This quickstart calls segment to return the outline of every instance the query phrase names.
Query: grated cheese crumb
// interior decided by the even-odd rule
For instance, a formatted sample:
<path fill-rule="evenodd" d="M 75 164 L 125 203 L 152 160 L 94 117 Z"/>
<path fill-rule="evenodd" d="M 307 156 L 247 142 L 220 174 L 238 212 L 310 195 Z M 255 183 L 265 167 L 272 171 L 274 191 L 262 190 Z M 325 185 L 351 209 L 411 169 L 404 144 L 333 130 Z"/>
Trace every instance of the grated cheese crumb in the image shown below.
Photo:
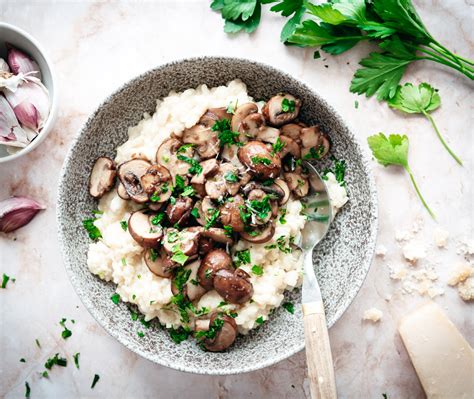
<path fill-rule="evenodd" d="M 436 228 L 433 233 L 433 237 L 436 245 L 438 248 L 442 248 L 446 247 L 448 238 L 449 236 L 449 232 L 445 230 L 440 228 Z"/>
<path fill-rule="evenodd" d="M 363 315 L 363 320 L 371 321 L 375 323 L 379 321 L 380 321 L 383 316 L 383 312 L 380 310 L 374 307 L 365 311 Z"/>
<path fill-rule="evenodd" d="M 427 254 L 425 246 L 420 242 L 415 241 L 411 241 L 406 244 L 403 248 L 403 254 L 406 260 L 413 264 L 416 264 L 418 260 L 425 258 Z"/>
<path fill-rule="evenodd" d="M 380 256 L 380 257 L 384 258 L 387 253 L 387 249 L 383 244 L 379 244 L 376 248 L 375 252 L 376 256 Z"/>

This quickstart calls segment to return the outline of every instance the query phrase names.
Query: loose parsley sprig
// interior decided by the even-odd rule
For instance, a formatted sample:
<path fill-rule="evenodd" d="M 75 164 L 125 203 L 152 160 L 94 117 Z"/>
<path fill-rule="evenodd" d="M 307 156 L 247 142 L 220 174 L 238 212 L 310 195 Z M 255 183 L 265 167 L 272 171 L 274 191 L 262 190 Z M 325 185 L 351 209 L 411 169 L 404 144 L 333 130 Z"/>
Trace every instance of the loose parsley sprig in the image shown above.
<path fill-rule="evenodd" d="M 460 158 L 453 152 L 445 141 L 436 125 L 434 120 L 430 113 L 438 108 L 441 104 L 441 99 L 437 90 L 427 83 L 421 83 L 418 87 L 414 86 L 410 83 L 407 83 L 403 86 L 399 86 L 393 98 L 388 101 L 389 106 L 403 112 L 423 114 L 431 123 L 438 137 L 442 144 L 448 152 L 461 167 L 463 164 Z"/>
<path fill-rule="evenodd" d="M 408 153 L 409 141 L 406 135 L 401 136 L 397 134 L 392 134 L 387 138 L 382 132 L 377 135 L 373 135 L 368 138 L 368 143 L 373 155 L 379 163 L 386 167 L 389 165 L 395 165 L 402 166 L 409 175 L 416 192 L 424 206 L 431 216 L 435 219 L 435 215 L 424 199 L 418 187 L 413 174 L 408 163 Z"/>

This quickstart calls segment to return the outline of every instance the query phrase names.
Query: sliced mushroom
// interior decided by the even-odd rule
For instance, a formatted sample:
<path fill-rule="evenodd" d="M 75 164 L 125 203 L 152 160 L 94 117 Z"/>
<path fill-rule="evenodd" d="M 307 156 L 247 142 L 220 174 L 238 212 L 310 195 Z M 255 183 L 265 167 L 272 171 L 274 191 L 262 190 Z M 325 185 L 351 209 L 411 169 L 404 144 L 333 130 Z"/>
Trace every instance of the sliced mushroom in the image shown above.
<path fill-rule="evenodd" d="M 202 260 L 197 274 L 198 278 L 199 284 L 207 290 L 211 290 L 213 287 L 213 281 L 216 274 L 218 270 L 224 269 L 233 270 L 232 260 L 228 253 L 221 249 L 216 249 L 207 253 Z"/>
<path fill-rule="evenodd" d="M 213 127 L 216 121 L 220 120 L 225 119 L 231 120 L 232 116 L 232 114 L 228 113 L 226 108 L 224 107 L 221 107 L 217 108 L 209 108 L 201 118 L 200 117 L 199 123 L 209 128 Z"/>
<path fill-rule="evenodd" d="M 217 156 L 219 153 L 220 148 L 219 143 L 217 132 L 210 130 L 212 129 L 201 124 L 197 124 L 189 129 L 186 129 L 183 133 L 182 139 L 184 143 L 190 143 L 195 145 L 199 155 L 202 159 L 206 159 Z"/>
<path fill-rule="evenodd" d="M 236 194 L 240 188 L 240 183 L 238 175 L 238 170 L 235 166 L 230 163 L 221 163 L 218 174 L 216 177 L 218 179 L 223 179 L 225 183 L 227 193 L 232 196 Z"/>
<path fill-rule="evenodd" d="M 188 163 L 177 158 L 177 154 L 178 150 L 183 146 L 182 142 L 175 138 L 170 138 L 164 141 L 163 141 L 157 151 L 156 158 L 157 163 L 166 167 L 170 172 L 173 176 L 180 175 L 186 175 L 190 167 Z M 183 149 L 179 154 L 188 157 L 192 157 L 194 152 L 193 148 L 189 147 Z"/>
<path fill-rule="evenodd" d="M 207 197 L 204 197 L 202 201 L 197 201 L 195 205 L 196 209 L 197 209 L 199 214 L 199 218 L 197 218 L 198 223 L 202 226 L 206 226 L 208 218 L 215 212 L 217 208 L 215 206 L 210 197 L 206 196 Z"/>
<path fill-rule="evenodd" d="M 265 226 L 259 229 L 255 229 L 250 232 L 246 231 L 240 233 L 241 237 L 245 240 L 252 243 L 256 243 L 260 244 L 269 241 L 273 236 L 275 232 L 274 224 L 270 222 Z"/>
<path fill-rule="evenodd" d="M 206 196 L 205 184 L 193 183 L 191 185 L 193 188 L 195 192 L 197 197 L 202 198 Z"/>
<path fill-rule="evenodd" d="M 157 248 L 163 235 L 163 232 L 161 226 L 156 226 L 151 223 L 151 218 L 153 215 L 150 216 L 143 211 L 137 211 L 132 213 L 128 221 L 128 230 L 135 241 L 140 245 L 145 248 Z"/>
<path fill-rule="evenodd" d="M 251 201 L 262 201 L 266 199 L 267 199 L 268 202 L 268 197 L 266 193 L 262 190 L 257 188 L 250 191 L 248 195 L 248 200 Z M 253 226 L 265 225 L 270 220 L 272 215 L 271 212 L 267 212 L 265 216 L 265 217 L 262 218 L 259 216 L 261 212 L 257 215 L 256 213 L 252 215 L 252 219 L 250 223 Z M 250 207 L 250 205 L 247 206 Z"/>
<path fill-rule="evenodd" d="M 214 280 L 214 287 L 217 292 L 226 302 L 234 304 L 241 304 L 246 302 L 253 296 L 253 287 L 250 281 L 250 277 L 243 269 L 235 269 L 233 272 L 227 269 L 220 269 L 215 273 Z"/>
<path fill-rule="evenodd" d="M 279 200 L 279 204 L 282 205 L 286 204 L 289 199 L 290 195 L 290 190 L 287 183 L 284 180 L 280 178 L 276 179 L 275 178 L 274 184 L 279 186 L 282 190 L 284 193 L 283 197 Z"/>
<path fill-rule="evenodd" d="M 267 126 L 259 131 L 257 135 L 256 134 L 256 139 L 267 143 L 275 144 L 280 136 L 280 131 L 276 128 L 271 127 Z"/>
<path fill-rule="evenodd" d="M 284 146 L 280 152 L 279 154 L 282 159 L 284 157 L 289 153 L 298 159 L 301 158 L 301 149 L 299 145 L 292 139 L 286 136 L 281 136 L 280 139 Z"/>
<path fill-rule="evenodd" d="M 197 260 L 189 264 L 184 267 L 184 271 L 192 270 L 188 278 L 182 288 L 182 293 L 190 302 L 197 300 L 205 294 L 207 290 L 197 283 L 197 274 L 201 261 Z M 180 293 L 176 284 L 176 279 L 173 279 L 171 286 L 172 294 L 176 295 Z"/>
<path fill-rule="evenodd" d="M 151 272 L 156 275 L 160 277 L 166 278 L 170 278 L 173 276 L 172 267 L 166 267 L 166 263 L 165 261 L 166 257 L 161 254 L 153 248 L 148 248 L 144 253 L 144 259 L 145 263 Z"/>
<path fill-rule="evenodd" d="M 281 200 L 285 195 L 285 193 L 281 186 L 276 184 L 276 179 L 274 184 L 268 185 L 262 184 L 258 182 L 253 181 L 247 184 L 242 188 L 242 192 L 249 197 L 249 193 L 253 190 L 258 189 L 270 195 L 272 199 L 276 199 Z"/>
<path fill-rule="evenodd" d="M 226 183 L 223 177 L 219 174 L 208 179 L 205 184 L 205 189 L 207 196 L 213 199 L 221 199 L 227 192 L 227 188 Z"/>
<path fill-rule="evenodd" d="M 206 178 L 215 174 L 219 169 L 219 162 L 214 158 L 212 158 L 199 163 L 200 164 L 202 168 L 202 172 L 192 177 L 191 182 L 193 184 L 201 184 L 205 183 L 205 178 Z"/>
<path fill-rule="evenodd" d="M 95 198 L 101 198 L 104 194 L 112 189 L 114 185 L 115 181 L 116 173 L 116 169 L 115 162 L 111 159 L 107 157 L 99 157 L 96 161 L 94 165 L 90 176 L 89 185 L 89 194 Z"/>
<path fill-rule="evenodd" d="M 258 112 L 258 108 L 256 104 L 254 103 L 246 103 L 237 107 L 231 121 L 231 127 L 232 131 L 236 132 L 240 132 L 241 125 L 245 118 L 250 115 Z"/>
<path fill-rule="evenodd" d="M 226 201 L 220 208 L 220 215 L 221 223 L 225 226 L 231 226 L 234 232 L 240 232 L 244 231 L 245 226 L 240 216 L 241 208 L 244 204 L 244 200 L 241 195 L 237 195 L 233 197 L 232 201 Z"/>
<path fill-rule="evenodd" d="M 301 123 L 290 123 L 282 126 L 280 128 L 281 135 L 288 137 L 294 140 L 297 144 L 301 145 L 301 136 L 300 138 L 302 128 L 306 127 L 307 126 Z"/>
<path fill-rule="evenodd" d="M 204 347 L 209 351 L 214 352 L 219 352 L 224 350 L 231 346 L 235 340 L 237 336 L 238 332 L 236 323 L 234 319 L 228 315 L 215 313 L 217 314 L 212 314 L 209 324 L 208 328 L 214 324 L 216 319 L 222 320 L 222 325 L 213 338 L 204 338 L 203 343 Z"/>
<path fill-rule="evenodd" d="M 293 172 L 284 173 L 284 178 L 287 183 L 289 188 L 293 193 L 296 197 L 301 198 L 307 195 L 309 191 L 309 186 L 308 179 L 300 174 Z"/>
<path fill-rule="evenodd" d="M 211 227 L 208 229 L 204 229 L 201 234 L 205 237 L 210 238 L 215 241 L 222 244 L 231 245 L 234 243 L 233 239 L 227 235 L 224 229 L 215 227 Z"/>
<path fill-rule="evenodd" d="M 258 113 L 251 113 L 243 119 L 237 131 L 242 134 L 239 138 L 239 142 L 245 142 L 248 140 L 245 138 L 253 138 L 257 137 L 260 131 L 265 125 L 265 119 L 262 114 Z"/>
<path fill-rule="evenodd" d="M 330 142 L 327 136 L 323 134 L 321 137 L 320 145 L 324 148 L 323 149 L 320 154 L 320 159 L 321 159 L 327 155 L 330 149 Z"/>
<path fill-rule="evenodd" d="M 211 239 L 207 237 L 200 235 L 198 241 L 198 251 L 199 255 L 203 256 L 205 255 L 214 249 L 214 241 Z"/>
<path fill-rule="evenodd" d="M 209 330 L 210 326 L 210 319 L 196 319 L 195 322 L 194 331 L 197 332 L 201 331 L 205 331 Z"/>
<path fill-rule="evenodd" d="M 319 143 L 320 138 L 321 134 L 320 127 L 317 125 L 309 127 L 305 128 L 301 129 L 300 139 L 301 137 L 302 146 L 306 148 L 316 147 Z"/>
<path fill-rule="evenodd" d="M 134 159 L 121 164 L 118 168 L 118 176 L 126 191 L 132 200 L 138 203 L 143 203 L 148 201 L 148 194 L 144 190 L 141 184 L 141 178 L 147 171 L 151 165 L 149 162 L 142 159 Z"/>
<path fill-rule="evenodd" d="M 281 169 L 281 160 L 278 154 L 272 154 L 268 148 L 262 142 L 256 141 L 250 141 L 238 150 L 238 156 L 240 161 L 249 169 L 250 173 L 258 178 L 267 179 L 278 177 Z"/>
<path fill-rule="evenodd" d="M 130 198 L 130 197 L 125 188 L 123 184 L 119 181 L 119 182 L 117 186 L 117 193 L 119 197 L 125 200 L 129 200 Z"/>
<path fill-rule="evenodd" d="M 280 126 L 290 122 L 294 120 L 298 116 L 302 101 L 289 94 L 279 94 L 269 99 L 262 109 L 262 113 L 269 124 L 275 126 Z M 287 111 L 282 111 L 284 106 L 288 107 L 291 109 Z"/>
<path fill-rule="evenodd" d="M 188 221 L 193 207 L 193 202 L 191 198 L 187 197 L 181 197 L 177 198 L 174 204 L 169 203 L 165 211 L 169 221 L 173 225 L 177 224 L 181 227 L 185 225 Z"/>
<path fill-rule="evenodd" d="M 150 198 L 153 202 L 162 203 L 167 201 L 171 197 L 172 193 L 172 178 L 170 173 L 167 168 L 161 165 L 152 165 L 147 171 L 140 179 L 142 187 L 147 194 L 151 196 Z"/>
<path fill-rule="evenodd" d="M 168 254 L 173 254 L 178 250 L 182 251 L 184 255 L 191 257 L 198 253 L 198 244 L 199 232 L 190 229 L 186 229 L 179 231 L 173 228 L 168 228 L 165 232 L 163 239 L 163 247 Z"/>

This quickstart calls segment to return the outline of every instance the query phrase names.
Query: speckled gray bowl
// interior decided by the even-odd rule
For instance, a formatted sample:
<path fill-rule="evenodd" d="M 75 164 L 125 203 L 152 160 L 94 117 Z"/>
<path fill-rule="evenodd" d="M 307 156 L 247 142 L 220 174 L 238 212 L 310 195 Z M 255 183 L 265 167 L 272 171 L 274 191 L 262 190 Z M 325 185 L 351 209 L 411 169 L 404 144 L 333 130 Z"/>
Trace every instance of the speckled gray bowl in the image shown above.
<path fill-rule="evenodd" d="M 209 87 L 220 86 L 238 77 L 247 84 L 249 94 L 256 99 L 266 99 L 278 92 L 289 92 L 304 101 L 300 118 L 308 124 L 320 123 L 333 142 L 332 153 L 347 162 L 347 184 L 350 200 L 332 225 L 328 234 L 314 253 L 314 260 L 330 327 L 342 315 L 358 292 L 369 269 L 376 239 L 377 223 L 377 203 L 375 186 L 368 161 L 355 137 L 348 129 L 334 109 L 306 85 L 286 74 L 269 66 L 241 59 L 206 57 L 173 62 L 154 69 L 132 80 L 109 97 L 91 116 L 70 149 L 62 171 L 58 197 L 58 211 L 59 235 L 65 259 L 65 265 L 72 282 L 83 303 L 100 324 L 114 337 L 131 350 L 156 363 L 183 371 L 206 374 L 233 374 L 251 371 L 271 365 L 305 348 L 301 309 L 297 305 L 294 316 L 280 307 L 266 323 L 246 336 L 240 336 L 232 347 L 225 353 L 209 353 L 201 351 L 191 339 L 176 346 L 156 322 L 141 339 L 136 332 L 143 329 L 140 324 L 131 320 L 129 310 L 125 302 L 115 306 L 110 299 L 114 291 L 114 284 L 104 282 L 90 273 L 86 265 L 86 253 L 90 241 L 80 222 L 98 205 L 88 194 L 87 185 L 90 172 L 96 157 L 104 155 L 114 158 L 115 148 L 127 140 L 127 128 L 138 123 L 145 112 L 154 112 L 157 98 L 165 97 L 171 90 L 180 91 L 206 83 Z M 288 300 L 298 304 L 301 298 L 301 290 L 288 293 Z M 331 165 L 331 160 L 316 166 L 320 170 Z"/>

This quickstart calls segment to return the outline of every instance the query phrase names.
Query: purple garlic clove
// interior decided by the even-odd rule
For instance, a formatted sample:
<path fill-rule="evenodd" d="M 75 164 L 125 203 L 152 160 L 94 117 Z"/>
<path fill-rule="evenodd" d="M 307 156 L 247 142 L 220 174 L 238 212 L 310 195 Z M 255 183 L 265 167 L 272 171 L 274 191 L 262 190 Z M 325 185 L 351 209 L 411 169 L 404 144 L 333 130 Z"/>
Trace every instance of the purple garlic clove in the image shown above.
<path fill-rule="evenodd" d="M 18 147 L 25 147 L 29 142 L 28 136 L 26 131 L 21 127 L 13 110 L 10 105 L 4 97 L 0 93 L 0 144 Z"/>
<path fill-rule="evenodd" d="M 23 52 L 14 47 L 10 44 L 6 44 L 8 50 L 7 61 L 10 67 L 11 72 L 15 74 L 21 73 L 26 74 L 30 72 L 37 72 L 36 76 L 41 79 L 39 66 L 36 62 Z"/>
<path fill-rule="evenodd" d="M 40 115 L 37 110 L 35 106 L 31 103 L 27 101 L 22 102 L 13 108 L 14 112 L 18 120 L 23 126 L 31 129 L 35 131 L 38 131 L 40 119 Z"/>
<path fill-rule="evenodd" d="M 11 232 L 29 223 L 39 211 L 45 208 L 36 201 L 26 197 L 11 197 L 0 202 L 0 231 L 6 233 Z"/>

